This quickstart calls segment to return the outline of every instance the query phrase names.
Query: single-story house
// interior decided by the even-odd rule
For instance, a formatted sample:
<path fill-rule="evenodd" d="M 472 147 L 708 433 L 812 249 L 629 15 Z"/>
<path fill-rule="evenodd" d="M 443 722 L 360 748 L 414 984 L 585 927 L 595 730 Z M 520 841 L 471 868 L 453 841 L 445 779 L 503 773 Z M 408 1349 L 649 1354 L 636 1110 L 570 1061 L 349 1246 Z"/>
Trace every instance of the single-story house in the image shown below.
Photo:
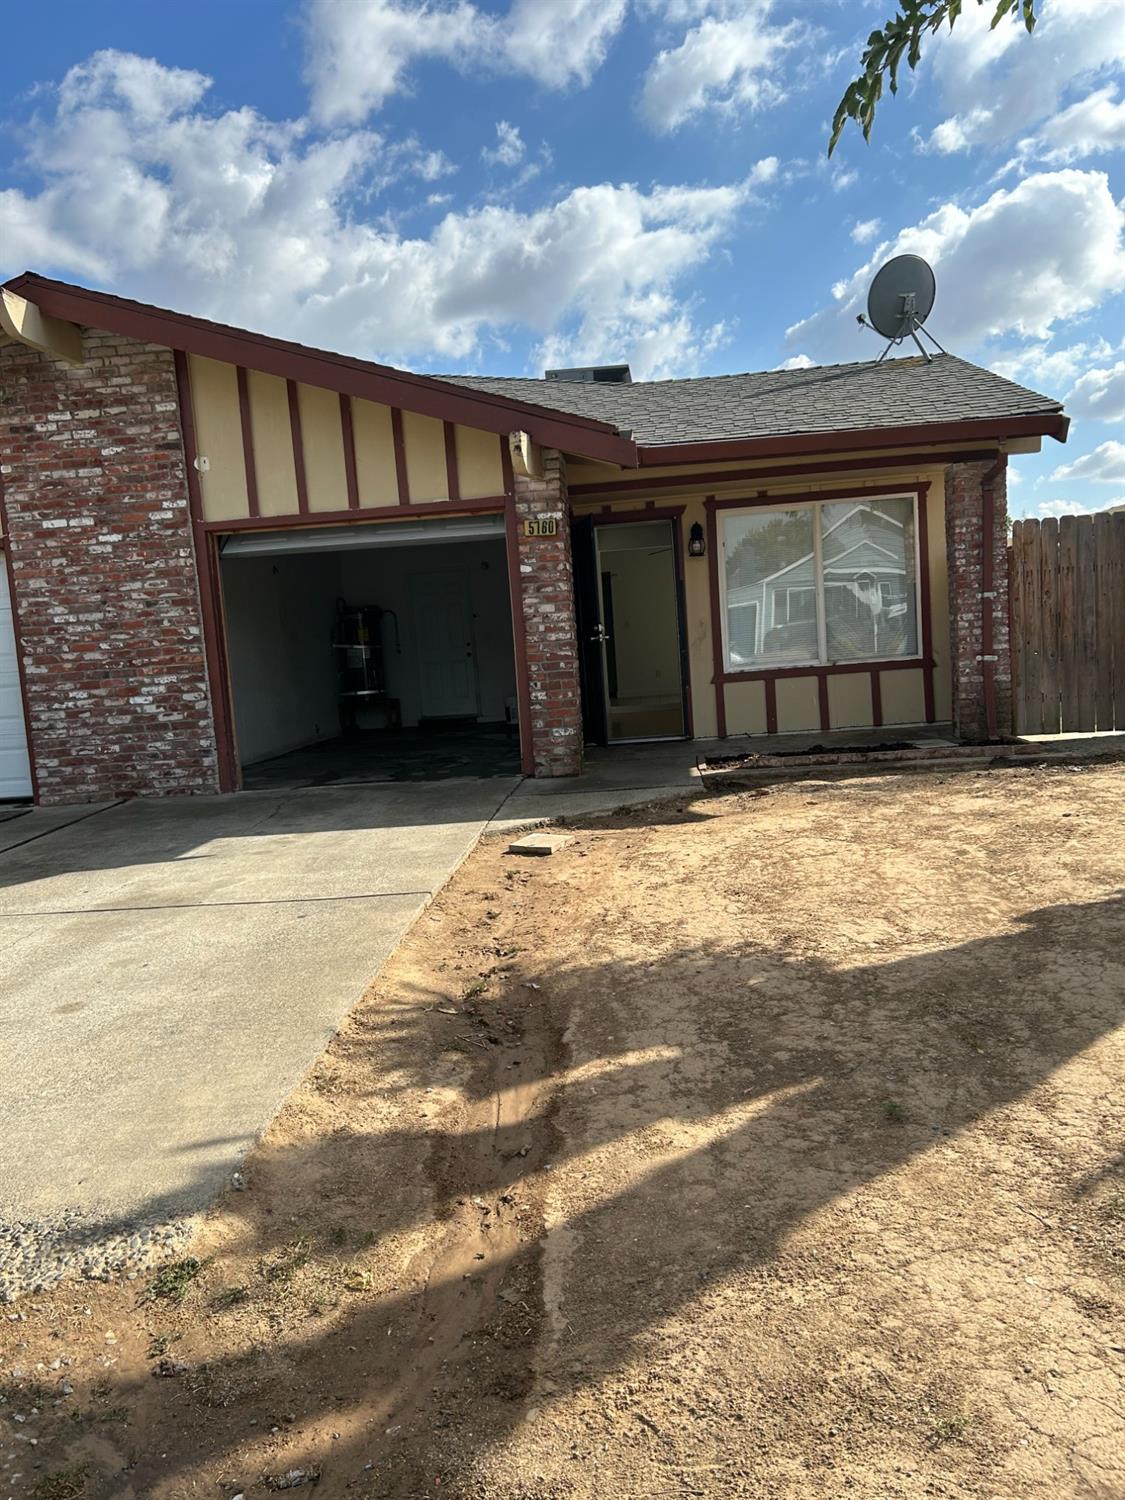
<path fill-rule="evenodd" d="M 1036 451 L 1045 435 L 1063 442 L 1069 422 L 1058 403 L 955 357 L 911 358 L 695 379 L 632 382 L 627 366 L 549 371 L 544 379 L 417 375 L 26 273 L 0 289 L 0 795 L 57 803 L 131 795 L 238 791 L 248 768 L 329 743 L 353 747 L 358 769 L 389 746 L 417 743 L 424 768 L 428 730 L 453 725 L 542 777 L 575 774 L 587 744 L 944 724 L 974 742 L 1011 733 L 1005 468 L 1009 454 Z"/>

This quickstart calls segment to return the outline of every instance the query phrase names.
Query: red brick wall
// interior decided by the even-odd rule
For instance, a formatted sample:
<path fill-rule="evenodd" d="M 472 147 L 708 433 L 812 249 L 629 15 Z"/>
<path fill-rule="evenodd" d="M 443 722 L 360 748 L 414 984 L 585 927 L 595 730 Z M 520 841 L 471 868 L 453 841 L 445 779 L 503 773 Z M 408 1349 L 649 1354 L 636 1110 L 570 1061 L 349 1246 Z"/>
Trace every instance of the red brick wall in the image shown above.
<path fill-rule="evenodd" d="M 535 776 L 572 776 L 580 771 L 583 745 L 570 533 L 570 512 L 565 459 L 554 450 L 543 450 L 544 480 L 515 479 L 521 582 L 531 704 L 531 736 Z M 556 518 L 558 534 L 552 537 L 524 537 L 524 521 L 533 518 Z"/>
<path fill-rule="evenodd" d="M 29 730 L 41 801 L 51 803 L 217 790 L 215 745 L 205 671 L 202 632 L 172 354 L 167 349 L 90 331 L 84 338 L 85 363 L 77 369 L 15 344 L 0 348 L 0 464 L 28 698 Z"/>
<path fill-rule="evenodd" d="M 1006 474 L 1002 464 L 996 473 L 991 462 L 948 465 L 945 478 L 946 536 L 948 557 L 954 729 L 958 737 L 971 741 L 989 740 L 985 683 L 987 673 L 991 673 L 995 706 L 994 736 L 1004 737 L 1012 734 L 1011 664 L 1009 643 Z M 994 663 L 982 662 L 984 607 L 982 569 L 985 545 L 991 545 L 993 566 L 992 593 L 992 646 L 988 654 L 997 657 Z M 992 474 L 993 520 L 989 539 L 983 533 L 984 489 L 988 475 Z"/>

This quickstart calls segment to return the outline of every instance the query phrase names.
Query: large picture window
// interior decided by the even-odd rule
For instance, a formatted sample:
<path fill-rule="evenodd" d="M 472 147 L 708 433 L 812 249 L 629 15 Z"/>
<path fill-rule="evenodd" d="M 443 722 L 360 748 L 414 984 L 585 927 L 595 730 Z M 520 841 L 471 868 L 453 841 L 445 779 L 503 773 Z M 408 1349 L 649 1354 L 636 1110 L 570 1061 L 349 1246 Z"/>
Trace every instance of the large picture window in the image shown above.
<path fill-rule="evenodd" d="M 738 671 L 917 656 L 918 650 L 916 519 L 914 497 L 847 500 L 728 513 L 722 517 L 727 670 Z"/>

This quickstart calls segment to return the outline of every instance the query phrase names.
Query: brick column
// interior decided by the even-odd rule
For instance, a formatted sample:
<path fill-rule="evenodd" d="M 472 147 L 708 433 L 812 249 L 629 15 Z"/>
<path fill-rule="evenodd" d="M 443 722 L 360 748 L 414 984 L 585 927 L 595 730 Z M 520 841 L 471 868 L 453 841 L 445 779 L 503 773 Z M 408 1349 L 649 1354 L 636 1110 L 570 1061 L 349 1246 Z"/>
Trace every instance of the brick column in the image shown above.
<path fill-rule="evenodd" d="M 543 450 L 544 479 L 515 478 L 515 502 L 523 615 L 530 694 L 530 722 L 534 772 L 537 777 L 576 775 L 581 768 L 583 740 L 568 497 L 565 458 L 555 450 Z M 556 519 L 557 534 L 549 537 L 524 535 L 524 521 L 531 519 Z"/>
<path fill-rule="evenodd" d="M 71 368 L 16 343 L 0 348 L 0 471 L 27 690 L 29 733 L 42 803 L 217 790 L 216 751 L 206 678 L 201 618 L 172 352 L 166 349 L 98 332 L 84 334 L 84 365 Z"/>
<path fill-rule="evenodd" d="M 945 503 L 950 612 L 953 723 L 957 737 L 974 743 L 1012 735 L 1011 665 L 1009 639 L 1006 476 L 1003 458 L 998 466 L 990 461 L 948 465 L 945 472 Z M 989 729 L 986 684 L 991 676 L 995 723 Z M 985 535 L 990 492 L 992 511 L 991 527 Z M 991 551 L 991 590 L 985 589 L 988 582 L 988 547 Z M 980 659 L 994 655 L 993 663 Z M 991 628 L 991 643 L 985 638 Z"/>

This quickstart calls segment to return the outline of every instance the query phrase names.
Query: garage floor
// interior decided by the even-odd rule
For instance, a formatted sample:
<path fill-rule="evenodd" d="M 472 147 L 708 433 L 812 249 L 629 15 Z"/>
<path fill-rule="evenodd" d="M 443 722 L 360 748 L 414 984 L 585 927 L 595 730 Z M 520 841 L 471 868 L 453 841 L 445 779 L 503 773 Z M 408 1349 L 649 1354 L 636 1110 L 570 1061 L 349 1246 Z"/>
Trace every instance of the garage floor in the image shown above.
<path fill-rule="evenodd" d="M 275 789 L 387 782 L 439 781 L 455 778 L 513 777 L 520 773 L 519 737 L 505 725 L 461 726 L 452 727 L 421 727 L 398 730 L 361 730 L 244 767 L 244 784 L 247 789 Z"/>

